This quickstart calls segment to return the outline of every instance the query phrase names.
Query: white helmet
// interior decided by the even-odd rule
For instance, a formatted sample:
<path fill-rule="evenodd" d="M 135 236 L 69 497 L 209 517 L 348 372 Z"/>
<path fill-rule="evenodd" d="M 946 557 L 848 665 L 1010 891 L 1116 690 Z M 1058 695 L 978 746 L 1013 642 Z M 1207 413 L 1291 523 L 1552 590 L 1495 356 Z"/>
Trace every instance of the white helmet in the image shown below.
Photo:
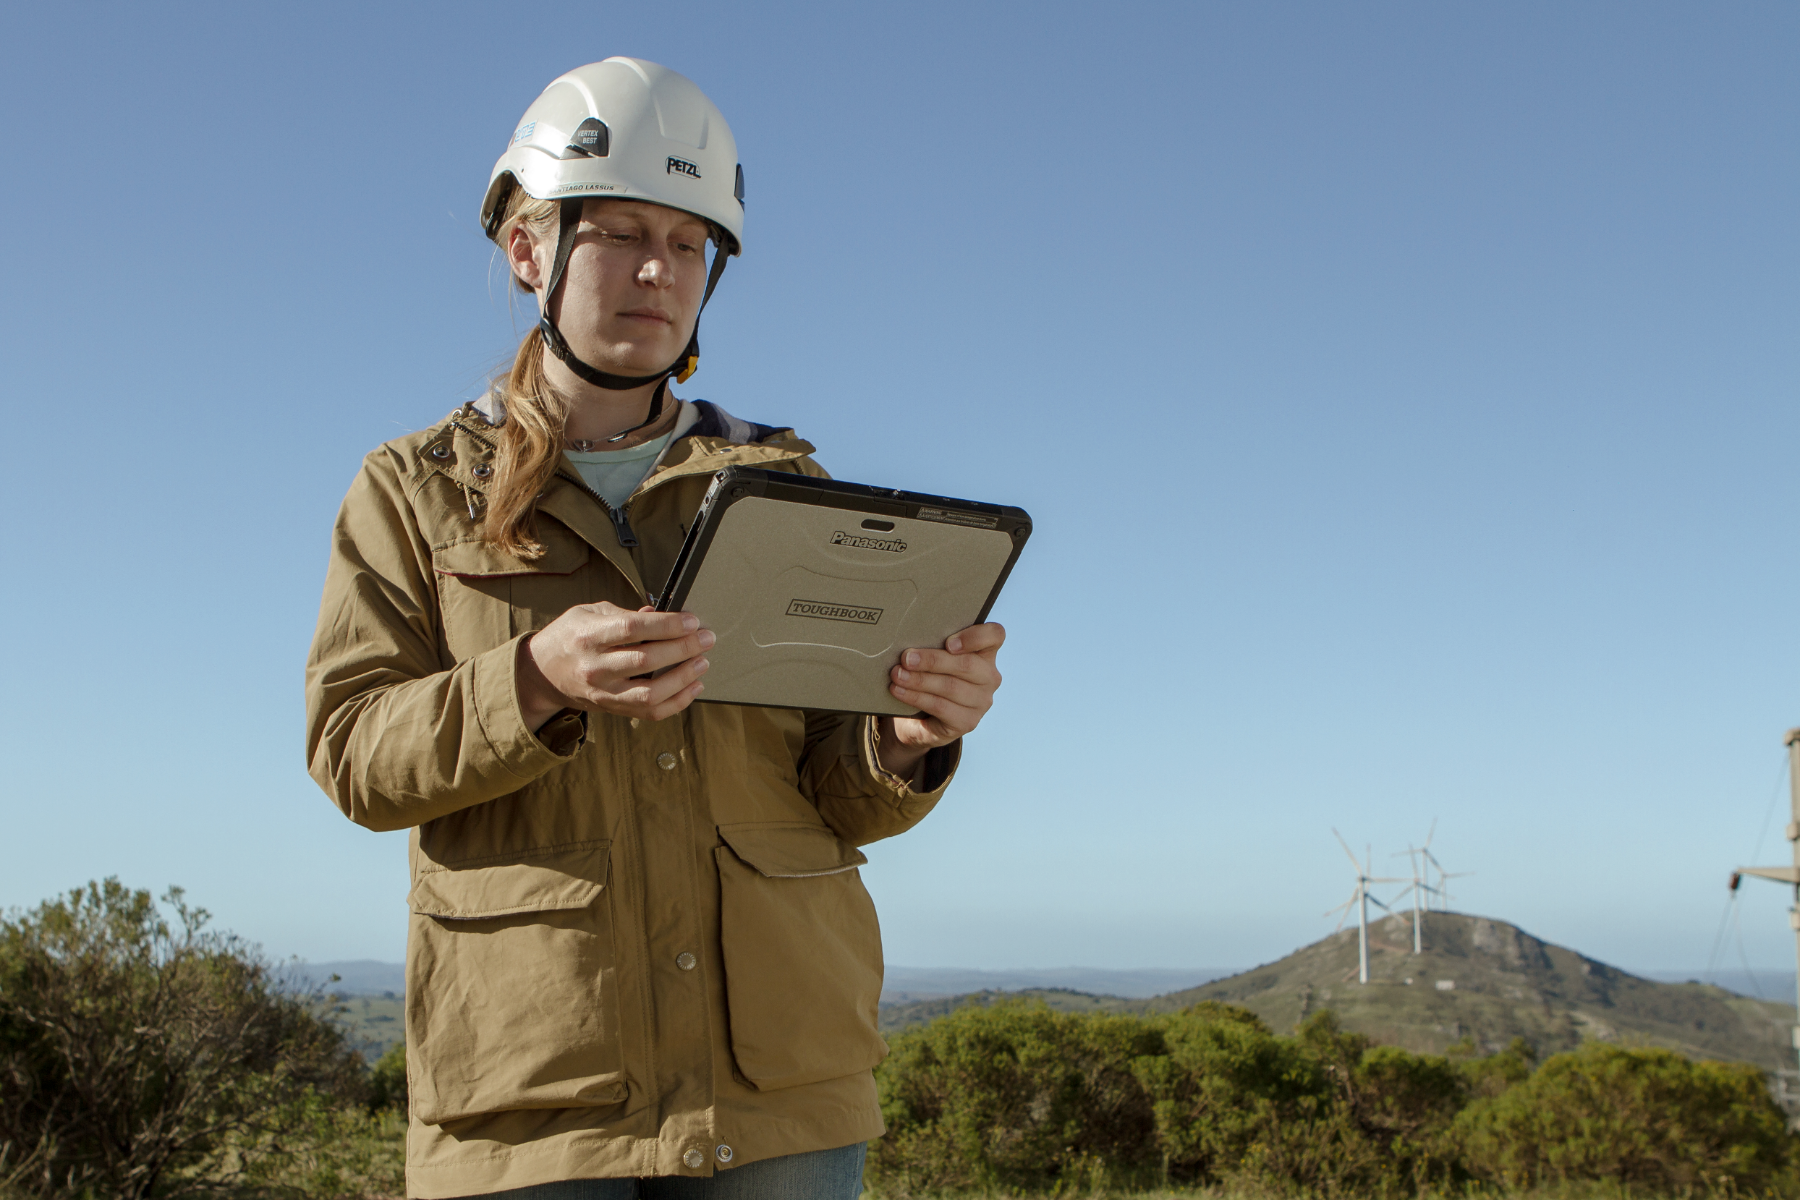
<path fill-rule="evenodd" d="M 553 81 L 527 109 L 492 172 L 480 215 L 488 236 L 495 236 L 511 187 L 518 186 L 536 200 L 560 200 L 572 197 L 624 197 L 688 211 L 713 223 L 729 235 L 731 254 L 740 252 L 743 226 L 743 178 L 733 135 L 721 112 L 691 80 L 665 67 L 635 58 L 614 57 L 570 71 Z"/>
<path fill-rule="evenodd" d="M 560 285 L 584 200 L 592 198 L 621 198 L 653 203 L 692 213 L 709 222 L 720 234 L 701 307 L 712 294 L 728 257 L 742 252 L 743 174 L 732 133 L 722 114 L 691 80 L 657 63 L 616 56 L 572 70 L 554 80 L 528 108 L 493 170 L 481 209 L 483 231 L 495 239 L 512 189 L 517 186 L 534 199 L 562 202 L 561 229 L 540 326 L 545 342 L 577 375 L 598 386 L 625 391 L 675 374 L 684 381 L 698 363 L 697 328 L 683 357 L 665 371 L 642 377 L 616 377 L 584 363 L 572 353 L 553 322 L 550 310 Z M 659 387 L 652 404 L 650 421 L 660 413 L 662 392 Z"/>

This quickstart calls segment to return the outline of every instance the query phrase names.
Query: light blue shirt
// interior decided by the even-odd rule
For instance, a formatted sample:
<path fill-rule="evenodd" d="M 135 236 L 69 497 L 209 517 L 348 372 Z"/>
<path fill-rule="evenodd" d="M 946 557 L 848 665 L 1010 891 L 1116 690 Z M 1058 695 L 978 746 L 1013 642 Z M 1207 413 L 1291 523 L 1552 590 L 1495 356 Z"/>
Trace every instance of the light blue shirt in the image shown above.
<path fill-rule="evenodd" d="M 672 429 L 669 434 L 629 449 L 581 453 L 572 451 L 565 451 L 567 457 L 576 468 L 585 483 L 614 509 L 622 508 L 635 490 L 648 474 L 674 434 Z"/>

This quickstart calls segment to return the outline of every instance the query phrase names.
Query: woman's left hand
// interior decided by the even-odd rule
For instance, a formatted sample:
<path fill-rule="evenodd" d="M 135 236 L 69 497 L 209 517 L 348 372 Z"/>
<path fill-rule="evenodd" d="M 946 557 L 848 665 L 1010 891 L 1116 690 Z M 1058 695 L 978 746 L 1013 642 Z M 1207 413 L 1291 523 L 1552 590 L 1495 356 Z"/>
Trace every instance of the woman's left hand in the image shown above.
<path fill-rule="evenodd" d="M 949 637 L 943 650 L 915 649 L 906 651 L 890 674 L 890 693 L 897 699 L 922 711 L 922 718 L 882 717 L 879 756 L 883 769 L 902 778 L 910 777 L 927 750 L 949 744 L 975 729 L 994 701 L 994 693 L 1003 681 L 996 667 L 996 655 L 1005 639 L 1005 629 L 996 622 L 970 627 Z"/>

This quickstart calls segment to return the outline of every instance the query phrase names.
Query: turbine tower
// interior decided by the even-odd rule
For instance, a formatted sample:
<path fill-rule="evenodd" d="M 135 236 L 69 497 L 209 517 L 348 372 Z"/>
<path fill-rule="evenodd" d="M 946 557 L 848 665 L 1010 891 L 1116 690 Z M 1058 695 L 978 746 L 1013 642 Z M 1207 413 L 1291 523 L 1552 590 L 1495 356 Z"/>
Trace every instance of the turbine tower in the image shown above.
<path fill-rule="evenodd" d="M 1748 875 L 1771 880 L 1793 887 L 1794 904 L 1790 909 L 1790 922 L 1796 933 L 1796 960 L 1800 962 L 1800 729 L 1790 729 L 1784 738 L 1789 752 L 1789 768 L 1792 818 L 1786 829 L 1786 836 L 1794 846 L 1794 865 L 1790 867 L 1741 867 L 1731 873 L 1730 888 L 1735 893 L 1743 876 Z M 1794 1048 L 1800 1053 L 1800 1025 L 1795 1025 L 1792 1036 Z"/>
<path fill-rule="evenodd" d="M 1391 857 L 1399 857 L 1402 853 L 1408 857 L 1412 876 L 1410 885 L 1395 898 L 1397 902 L 1410 894 L 1412 899 L 1413 956 L 1422 954 L 1422 912 L 1432 890 L 1423 878 L 1420 856 L 1421 850 L 1429 847 L 1436 823 L 1435 818 L 1424 847 L 1412 847 Z"/>
<path fill-rule="evenodd" d="M 1343 915 L 1337 927 L 1340 931 L 1354 909 L 1358 916 L 1359 960 L 1359 983 L 1368 984 L 1368 905 L 1371 900 L 1382 908 L 1391 911 L 1388 905 L 1368 893 L 1368 885 L 1376 883 L 1391 883 L 1408 882 L 1404 879 L 1371 876 L 1372 863 L 1359 862 L 1339 832 L 1333 827 L 1333 832 L 1356 871 L 1356 886 L 1349 900 L 1324 915 L 1329 916 L 1342 911 Z"/>
<path fill-rule="evenodd" d="M 1466 877 L 1474 872 L 1448 873 L 1432 854 L 1430 848 L 1435 835 L 1436 818 L 1434 818 L 1424 844 L 1393 855 L 1398 858 L 1402 853 L 1408 857 L 1412 870 L 1412 879 L 1409 887 L 1394 898 L 1396 902 L 1410 894 L 1413 900 L 1413 955 L 1422 954 L 1422 912 L 1431 910 L 1432 897 L 1437 896 L 1439 905 L 1447 910 L 1447 882 L 1449 878 Z M 1439 873 L 1439 884 L 1434 887 L 1429 883 L 1428 876 L 1433 867 Z"/>

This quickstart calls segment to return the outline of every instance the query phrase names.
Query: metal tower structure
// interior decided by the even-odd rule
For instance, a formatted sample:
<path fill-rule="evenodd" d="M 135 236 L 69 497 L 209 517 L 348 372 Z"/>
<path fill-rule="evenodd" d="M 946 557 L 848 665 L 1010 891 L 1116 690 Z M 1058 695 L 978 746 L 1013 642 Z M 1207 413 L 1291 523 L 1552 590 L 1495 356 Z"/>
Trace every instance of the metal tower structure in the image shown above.
<path fill-rule="evenodd" d="M 1359 961 L 1359 983 L 1368 984 L 1368 904 L 1372 901 L 1385 910 L 1391 911 L 1388 905 L 1369 894 L 1368 885 L 1379 883 L 1402 883 L 1404 879 L 1372 876 L 1372 859 L 1368 862 L 1359 862 L 1339 832 L 1333 827 L 1333 832 L 1356 871 L 1356 886 L 1349 900 L 1324 914 L 1329 916 L 1340 912 L 1344 914 L 1337 925 L 1340 931 L 1354 909 L 1358 917 Z"/>
<path fill-rule="evenodd" d="M 1730 888 L 1735 893 L 1745 875 L 1767 879 L 1788 885 L 1793 889 L 1793 904 L 1790 908 L 1790 925 L 1796 931 L 1796 962 L 1800 964 L 1800 729 L 1790 729 L 1784 737 L 1788 749 L 1791 803 L 1791 819 L 1786 828 L 1786 836 L 1793 845 L 1794 865 L 1779 867 L 1741 867 L 1731 873 Z M 1800 1054 L 1800 1025 L 1795 1025 L 1792 1034 L 1792 1045 Z M 1800 1004 L 1800 985 L 1797 985 L 1797 1004 Z"/>
<path fill-rule="evenodd" d="M 1422 954 L 1422 912 L 1431 910 L 1434 896 L 1440 909 L 1447 911 L 1448 894 L 1447 883 L 1449 879 L 1469 876 L 1474 872 L 1448 873 L 1432 853 L 1430 848 L 1435 835 L 1436 820 L 1434 819 L 1422 846 L 1410 847 L 1392 857 L 1407 856 L 1412 870 L 1410 885 L 1395 897 L 1395 903 L 1411 894 L 1413 902 L 1413 955 Z M 1428 878 L 1432 868 L 1438 872 L 1438 884 L 1433 887 Z"/>
<path fill-rule="evenodd" d="M 1395 897 L 1396 902 L 1410 895 L 1412 900 L 1413 955 L 1422 954 L 1422 912 L 1427 904 L 1432 890 L 1423 877 L 1420 856 L 1422 848 L 1409 846 L 1407 850 L 1396 854 L 1391 857 L 1407 856 L 1412 874 L 1410 885 Z M 1425 843 L 1428 848 L 1431 838 L 1429 833 Z M 1434 820 L 1431 832 L 1436 832 Z"/>

